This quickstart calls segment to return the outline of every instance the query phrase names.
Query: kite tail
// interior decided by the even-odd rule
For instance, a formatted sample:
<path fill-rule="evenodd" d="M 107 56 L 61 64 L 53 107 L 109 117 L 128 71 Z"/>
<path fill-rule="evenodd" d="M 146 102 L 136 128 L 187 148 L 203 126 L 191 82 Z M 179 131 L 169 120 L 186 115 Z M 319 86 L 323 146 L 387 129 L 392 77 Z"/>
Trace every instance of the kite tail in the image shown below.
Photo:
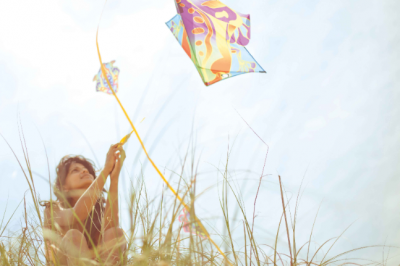
<path fill-rule="evenodd" d="M 102 62 L 101 56 L 98 43 L 98 29 L 97 27 L 96 38 L 96 43 L 98 55 L 100 61 L 102 74 L 121 108 L 129 122 L 134 132 L 140 143 L 142 148 L 151 164 L 168 187 L 173 193 L 183 206 L 189 211 L 189 207 L 187 205 L 174 189 L 169 183 L 150 157 L 137 131 L 127 113 L 111 85 L 107 77 L 105 68 Z M 220 253 L 225 258 L 229 265 L 233 266 L 233 265 L 224 253 L 219 247 L 211 238 L 208 232 L 199 219 L 194 215 L 194 218 L 204 233 L 207 237 Z"/>

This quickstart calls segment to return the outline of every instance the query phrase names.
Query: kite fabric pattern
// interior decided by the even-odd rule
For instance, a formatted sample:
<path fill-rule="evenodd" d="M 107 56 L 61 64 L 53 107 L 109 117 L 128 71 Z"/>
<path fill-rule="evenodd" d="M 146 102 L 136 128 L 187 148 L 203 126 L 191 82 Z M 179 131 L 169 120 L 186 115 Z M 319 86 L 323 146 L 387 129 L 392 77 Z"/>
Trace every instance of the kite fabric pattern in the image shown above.
<path fill-rule="evenodd" d="M 247 73 L 266 73 L 264 69 L 260 66 L 244 46 L 248 44 L 250 40 L 250 15 L 240 14 L 218 0 L 175 0 L 175 2 L 178 14 L 169 21 L 166 24 L 196 67 L 205 85 L 208 86 L 224 79 Z"/>
<path fill-rule="evenodd" d="M 192 221 L 190 214 L 185 207 L 184 209 L 183 207 L 182 214 L 178 217 L 180 222 L 182 222 L 182 227 L 184 230 L 184 232 L 190 233 L 198 236 L 204 239 L 208 238 L 207 237 L 207 235 L 203 232 L 201 228 L 196 221 Z"/>
<path fill-rule="evenodd" d="M 118 91 L 118 78 L 120 71 L 118 68 L 113 66 L 115 62 L 115 60 L 112 61 L 108 63 L 103 64 L 105 68 L 107 77 L 111 86 L 115 93 Z M 94 77 L 93 81 L 97 81 L 96 86 L 96 91 L 99 91 L 104 92 L 108 94 L 113 94 L 106 80 L 102 75 L 102 72 L 101 67 L 97 75 L 95 76 Z"/>

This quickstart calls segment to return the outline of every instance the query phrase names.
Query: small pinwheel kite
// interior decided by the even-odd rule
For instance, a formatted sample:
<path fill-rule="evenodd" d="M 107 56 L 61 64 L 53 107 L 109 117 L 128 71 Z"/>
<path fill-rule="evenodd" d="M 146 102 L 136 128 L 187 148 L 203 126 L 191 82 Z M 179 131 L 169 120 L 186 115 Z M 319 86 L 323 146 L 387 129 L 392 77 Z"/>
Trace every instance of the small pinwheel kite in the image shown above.
<path fill-rule="evenodd" d="M 266 73 L 251 55 L 244 46 L 248 44 L 250 40 L 250 15 L 246 15 L 236 12 L 218 0 L 175 0 L 177 11 L 177 15 L 166 23 L 186 53 L 195 65 L 205 85 L 208 86 L 224 79 L 242 74 L 254 72 L 262 73 Z"/>
<path fill-rule="evenodd" d="M 207 236 L 200 227 L 198 223 L 195 220 L 194 222 L 190 214 L 185 207 L 184 209 L 183 207 L 182 214 L 178 217 L 179 219 L 179 221 L 183 223 L 183 228 L 185 232 L 193 234 L 205 239 L 207 238 Z"/>
<path fill-rule="evenodd" d="M 120 70 L 112 65 L 115 63 L 115 60 L 112 61 L 108 63 L 103 64 L 105 67 L 107 77 L 115 93 L 118 91 L 118 78 Z M 97 81 L 96 86 L 96 91 L 100 91 L 104 92 L 108 94 L 113 94 L 106 80 L 102 75 L 102 73 L 101 68 L 96 76 L 95 75 L 93 81 Z"/>

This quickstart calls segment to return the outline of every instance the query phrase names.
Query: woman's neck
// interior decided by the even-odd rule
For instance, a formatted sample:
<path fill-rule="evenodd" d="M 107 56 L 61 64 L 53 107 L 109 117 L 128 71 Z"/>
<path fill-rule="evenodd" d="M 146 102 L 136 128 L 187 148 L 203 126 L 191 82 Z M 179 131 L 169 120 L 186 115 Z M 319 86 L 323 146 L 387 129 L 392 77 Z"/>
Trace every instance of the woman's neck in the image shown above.
<path fill-rule="evenodd" d="M 70 206 L 67 207 L 74 207 L 77 202 L 81 197 L 85 191 L 86 190 L 73 190 L 68 193 L 68 202 Z"/>
<path fill-rule="evenodd" d="M 70 203 L 71 207 L 74 207 L 76 203 L 79 199 L 79 196 L 78 198 L 74 197 L 75 198 L 70 198 L 69 201 L 69 205 Z"/>

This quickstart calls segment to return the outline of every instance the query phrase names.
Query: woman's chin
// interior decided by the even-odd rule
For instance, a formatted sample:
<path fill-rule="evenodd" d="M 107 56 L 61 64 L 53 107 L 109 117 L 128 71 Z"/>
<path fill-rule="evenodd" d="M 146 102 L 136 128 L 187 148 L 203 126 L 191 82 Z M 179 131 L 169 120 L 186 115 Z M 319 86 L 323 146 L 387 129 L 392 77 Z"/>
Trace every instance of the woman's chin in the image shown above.
<path fill-rule="evenodd" d="M 81 181 L 88 181 L 93 182 L 94 180 L 94 179 L 92 175 L 86 174 L 88 175 L 84 175 L 81 179 Z"/>
<path fill-rule="evenodd" d="M 92 183 L 92 181 L 87 181 L 89 182 L 82 182 L 82 186 L 81 184 L 80 189 L 85 189 L 85 190 L 89 188 Z"/>

